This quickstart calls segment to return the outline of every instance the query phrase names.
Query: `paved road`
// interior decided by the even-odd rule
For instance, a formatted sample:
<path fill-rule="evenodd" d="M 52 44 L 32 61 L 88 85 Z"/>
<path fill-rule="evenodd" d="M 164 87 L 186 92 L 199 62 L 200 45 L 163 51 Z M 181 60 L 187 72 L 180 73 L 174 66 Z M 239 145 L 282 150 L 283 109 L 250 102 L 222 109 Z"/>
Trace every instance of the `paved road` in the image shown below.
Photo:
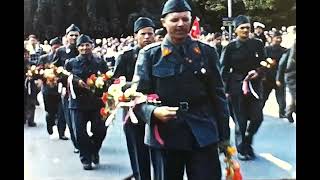
<path fill-rule="evenodd" d="M 100 152 L 101 162 L 100 168 L 92 171 L 84 171 L 79 160 L 78 154 L 74 154 L 72 145 L 70 140 L 66 141 L 59 140 L 56 127 L 54 127 L 54 134 L 49 136 L 46 131 L 43 106 L 42 103 L 36 110 L 35 120 L 38 125 L 35 129 L 25 126 L 24 131 L 24 152 L 25 174 L 25 180 L 116 180 L 120 180 L 131 173 L 129 158 L 126 147 L 126 143 L 122 127 L 122 122 L 118 119 L 114 125 L 109 128 L 107 135 Z M 247 162 L 240 161 L 242 173 L 245 180 L 252 180 L 295 179 L 296 169 L 296 123 L 290 124 L 286 119 L 277 119 L 277 108 L 273 93 L 271 94 L 264 110 L 265 119 L 254 140 L 254 147 L 258 156 L 256 160 Z M 234 125 L 231 121 L 230 125 L 232 129 L 232 141 L 234 138 Z M 224 155 L 220 155 L 223 168 L 225 166 L 222 160 Z M 68 130 L 66 135 L 70 137 Z"/>

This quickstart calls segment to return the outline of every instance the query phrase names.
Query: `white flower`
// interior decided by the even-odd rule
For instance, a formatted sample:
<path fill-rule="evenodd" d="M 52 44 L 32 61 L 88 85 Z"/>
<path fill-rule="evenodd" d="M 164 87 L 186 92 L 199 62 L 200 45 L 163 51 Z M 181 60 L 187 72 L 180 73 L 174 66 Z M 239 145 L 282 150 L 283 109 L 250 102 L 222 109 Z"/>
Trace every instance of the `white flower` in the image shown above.
<path fill-rule="evenodd" d="M 126 77 L 125 76 L 121 76 L 119 77 L 120 83 L 119 84 L 122 88 L 126 83 Z"/>
<path fill-rule="evenodd" d="M 42 75 L 44 74 L 44 70 L 42 69 L 40 69 L 39 74 Z"/>
<path fill-rule="evenodd" d="M 101 77 L 97 77 L 96 81 L 95 82 L 95 86 L 98 88 L 102 88 L 104 84 L 103 78 Z"/>
<path fill-rule="evenodd" d="M 266 63 L 268 62 L 262 61 L 261 60 L 260 65 L 261 65 L 265 67 L 267 67 L 268 64 Z"/>
<path fill-rule="evenodd" d="M 108 89 L 108 94 L 114 97 L 115 100 L 117 101 L 119 97 L 123 95 L 123 93 L 121 89 L 122 87 L 118 84 L 112 84 Z"/>
<path fill-rule="evenodd" d="M 63 72 L 64 68 L 61 66 L 59 67 L 58 67 L 56 71 L 58 75 L 59 74 L 62 72 Z"/>
<path fill-rule="evenodd" d="M 136 92 L 136 88 L 131 87 L 125 91 L 124 94 L 125 98 L 129 98 L 130 96 L 134 96 Z"/>
<path fill-rule="evenodd" d="M 33 64 L 30 68 L 32 72 L 33 71 L 36 70 L 36 66 L 34 65 Z"/>
<path fill-rule="evenodd" d="M 44 73 L 44 77 L 47 78 L 54 78 L 55 77 L 53 69 L 45 69 L 43 75 Z"/>
<path fill-rule="evenodd" d="M 70 74 L 71 76 L 71 73 L 64 69 L 63 69 L 62 73 L 69 76 Z"/>

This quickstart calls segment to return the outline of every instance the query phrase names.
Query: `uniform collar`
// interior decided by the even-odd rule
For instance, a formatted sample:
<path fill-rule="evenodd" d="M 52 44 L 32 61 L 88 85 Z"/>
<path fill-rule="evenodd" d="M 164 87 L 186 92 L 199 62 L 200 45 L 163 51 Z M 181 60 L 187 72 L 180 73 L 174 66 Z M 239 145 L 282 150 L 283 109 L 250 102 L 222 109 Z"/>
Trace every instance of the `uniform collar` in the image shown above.
<path fill-rule="evenodd" d="M 188 46 L 189 48 L 191 44 L 192 46 L 194 43 L 190 37 L 191 36 L 187 36 L 187 37 L 184 42 L 178 45 L 173 44 L 170 40 L 170 37 L 167 35 L 166 35 L 163 40 L 163 44 L 162 42 L 161 47 L 162 55 L 165 56 L 169 55 L 173 52 L 177 50 L 178 50 L 179 47 L 183 46 L 183 47 L 185 51 L 188 50 Z"/>
<path fill-rule="evenodd" d="M 137 45 L 133 47 L 133 51 L 135 54 L 139 54 L 137 53 L 139 52 L 141 48 Z"/>
<path fill-rule="evenodd" d="M 239 48 L 245 44 L 246 44 L 247 41 L 248 43 L 249 38 L 245 40 L 244 41 L 237 38 L 235 41 L 237 42 L 235 42 L 236 48 Z"/>

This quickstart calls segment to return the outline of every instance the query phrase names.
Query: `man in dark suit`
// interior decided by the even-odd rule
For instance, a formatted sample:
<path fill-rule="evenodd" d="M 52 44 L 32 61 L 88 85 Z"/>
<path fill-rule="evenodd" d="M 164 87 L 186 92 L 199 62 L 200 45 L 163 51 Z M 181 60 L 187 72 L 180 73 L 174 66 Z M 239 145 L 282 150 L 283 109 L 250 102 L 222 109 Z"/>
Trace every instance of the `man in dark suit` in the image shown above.
<path fill-rule="evenodd" d="M 263 120 L 262 105 L 262 81 L 263 73 L 257 70 L 257 68 L 261 67 L 260 62 L 265 60 L 264 46 L 262 42 L 255 38 L 249 38 L 249 33 L 251 28 L 249 19 L 246 16 L 240 15 L 233 20 L 236 35 L 236 39 L 228 44 L 223 50 L 220 58 L 222 77 L 224 82 L 227 95 L 231 102 L 232 113 L 235 123 L 235 140 L 238 152 L 238 158 L 241 160 L 251 160 L 255 158 L 255 155 L 252 146 L 253 136 L 255 135 Z M 250 89 L 250 93 L 247 93 L 246 87 Z M 251 76 L 246 81 L 245 80 L 246 76 Z M 250 120 L 249 126 L 247 125 L 249 120 Z"/>
<path fill-rule="evenodd" d="M 143 104 L 136 106 L 135 112 L 139 117 L 147 123 L 145 142 L 151 149 L 155 153 L 162 154 L 158 161 L 158 166 L 162 166 L 162 174 L 155 179 L 174 180 L 182 180 L 185 169 L 189 180 L 193 180 L 197 179 L 206 180 L 221 180 L 221 170 L 218 151 L 217 150 L 219 141 L 227 144 L 229 137 L 229 112 L 221 78 L 216 63 L 218 56 L 215 49 L 208 45 L 192 39 L 189 35 L 191 24 L 191 6 L 184 0 L 169 0 L 164 5 L 161 18 L 162 25 L 166 28 L 167 34 L 162 42 L 149 45 L 140 50 L 133 79 L 138 80 L 137 91 L 147 94 L 155 93 L 160 97 L 161 105 Z"/>
<path fill-rule="evenodd" d="M 99 153 L 102 143 L 106 135 L 107 128 L 102 120 L 99 112 L 103 105 L 100 98 L 102 95 L 102 91 L 96 91 L 97 95 L 87 88 L 86 81 L 92 74 L 105 73 L 107 72 L 108 68 L 104 60 L 96 56 L 94 56 L 92 52 L 93 48 L 93 42 L 88 35 L 80 35 L 76 43 L 79 53 L 75 58 L 71 58 L 65 65 L 65 69 L 74 75 L 81 79 L 74 84 L 74 88 L 75 96 L 69 95 L 69 105 L 71 121 L 74 122 L 73 130 L 75 133 L 76 141 L 80 151 L 80 160 L 85 170 L 92 170 L 92 162 L 96 165 L 100 163 Z M 87 132 L 87 122 L 91 121 L 91 131 L 93 135 L 89 136 Z"/>
<path fill-rule="evenodd" d="M 133 124 L 129 119 L 124 126 L 124 131 L 126 136 L 127 142 L 127 146 L 130 158 L 132 171 L 133 171 L 133 177 L 137 180 L 151 180 L 150 163 L 150 159 L 149 148 L 144 144 L 145 126 L 145 122 L 141 120 L 136 124 Z M 153 43 L 155 34 L 154 33 L 155 24 L 153 23 L 151 19 L 144 17 L 140 17 L 135 21 L 134 26 L 134 33 L 137 44 L 134 48 L 127 51 L 120 55 L 119 56 L 116 61 L 116 65 L 113 77 L 117 78 L 120 76 L 125 76 L 127 81 L 132 81 L 135 66 L 139 50 L 149 44 Z"/>

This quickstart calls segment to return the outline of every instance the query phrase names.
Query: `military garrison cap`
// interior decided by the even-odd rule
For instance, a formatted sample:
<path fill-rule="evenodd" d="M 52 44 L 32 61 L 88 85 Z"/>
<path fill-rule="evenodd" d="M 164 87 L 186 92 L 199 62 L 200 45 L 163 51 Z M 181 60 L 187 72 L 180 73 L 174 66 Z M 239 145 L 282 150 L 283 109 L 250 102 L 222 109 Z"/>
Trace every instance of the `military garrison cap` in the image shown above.
<path fill-rule="evenodd" d="M 51 39 L 49 43 L 51 45 L 58 44 L 62 44 L 62 41 L 58 38 L 60 37 L 54 37 L 56 38 Z"/>
<path fill-rule="evenodd" d="M 145 28 L 146 27 L 150 27 L 155 28 L 155 25 L 151 19 L 146 17 L 139 17 L 134 23 L 134 33 L 136 33 L 141 29 Z"/>
<path fill-rule="evenodd" d="M 188 11 L 192 12 L 190 5 L 184 0 L 168 0 L 164 5 L 162 12 L 161 17 L 163 17 L 169 13 L 176 12 L 181 12 Z"/>
<path fill-rule="evenodd" d="M 234 28 L 236 28 L 240 25 L 243 24 L 250 23 L 250 21 L 248 17 L 243 15 L 240 15 L 236 17 L 233 21 Z"/>
<path fill-rule="evenodd" d="M 166 30 L 163 28 L 159 28 L 161 29 L 157 29 L 155 32 L 155 35 L 159 35 L 164 36 L 166 35 Z"/>
<path fill-rule="evenodd" d="M 77 47 L 81 45 L 83 43 L 93 43 L 93 42 L 89 36 L 83 34 L 79 36 L 76 41 L 76 45 Z"/>
<path fill-rule="evenodd" d="M 71 31 L 75 31 L 80 32 L 80 30 L 76 25 L 72 24 L 66 29 L 66 34 L 67 34 Z"/>

